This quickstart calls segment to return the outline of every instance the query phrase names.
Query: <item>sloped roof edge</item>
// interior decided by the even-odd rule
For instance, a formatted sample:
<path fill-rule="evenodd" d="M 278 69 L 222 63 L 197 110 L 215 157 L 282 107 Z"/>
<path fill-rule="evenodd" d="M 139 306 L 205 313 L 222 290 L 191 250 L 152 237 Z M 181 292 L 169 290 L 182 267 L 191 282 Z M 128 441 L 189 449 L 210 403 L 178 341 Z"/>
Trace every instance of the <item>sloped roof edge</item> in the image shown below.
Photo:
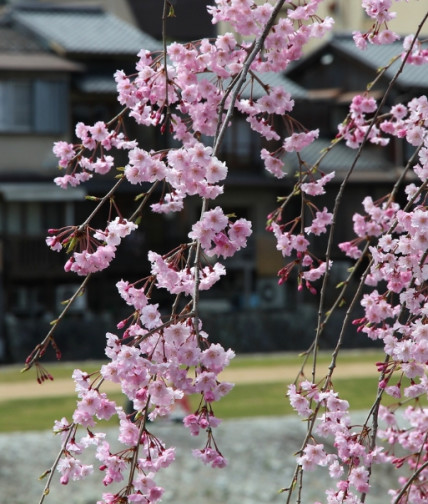
<path fill-rule="evenodd" d="M 294 73 L 316 61 L 330 48 L 334 51 L 354 60 L 376 72 L 380 68 L 389 64 L 395 56 L 399 58 L 386 70 L 385 75 L 389 79 L 394 76 L 401 61 L 400 55 L 402 51 L 402 41 L 397 41 L 391 44 L 383 45 L 369 44 L 365 50 L 361 50 L 357 48 L 350 33 L 337 33 L 316 49 L 301 60 L 292 63 L 286 71 L 285 75 L 291 77 Z M 422 65 L 420 66 L 408 64 L 398 77 L 397 84 L 402 87 L 411 87 L 424 88 L 428 87 L 428 83 L 426 77 L 426 66 Z"/>
<path fill-rule="evenodd" d="M 83 70 L 83 66 L 73 62 L 66 60 L 54 55 L 45 53 L 38 53 L 34 52 L 29 54 L 13 53 L 4 53 L 0 52 L 0 70 L 7 71 L 36 71 L 73 72 L 78 72 Z"/>
<path fill-rule="evenodd" d="M 62 51 L 67 54 L 129 55 L 136 55 L 140 49 L 144 48 L 152 51 L 161 50 L 161 44 L 151 37 L 138 29 L 99 7 L 61 6 L 54 6 L 38 5 L 34 6 L 24 5 L 17 5 L 10 8 L 8 15 L 11 21 L 21 26 L 36 35 L 55 51 Z"/>

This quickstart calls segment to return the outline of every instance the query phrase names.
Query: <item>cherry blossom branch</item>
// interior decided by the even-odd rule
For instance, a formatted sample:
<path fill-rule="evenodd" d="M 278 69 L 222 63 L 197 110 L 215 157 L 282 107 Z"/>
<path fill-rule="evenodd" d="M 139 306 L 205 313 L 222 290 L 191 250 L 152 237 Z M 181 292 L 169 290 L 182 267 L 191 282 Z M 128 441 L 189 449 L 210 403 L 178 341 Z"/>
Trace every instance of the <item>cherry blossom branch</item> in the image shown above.
<path fill-rule="evenodd" d="M 274 7 L 270 16 L 264 27 L 260 37 L 255 42 L 245 61 L 234 85 L 234 90 L 231 94 L 230 106 L 227 111 L 221 127 L 214 142 L 213 150 L 213 154 L 217 155 L 230 120 L 231 120 L 236 100 L 241 89 L 244 84 L 251 65 L 262 49 L 267 36 L 273 25 L 277 16 L 285 3 L 285 0 L 278 0 Z M 224 101 L 221 102 L 221 110 L 218 112 L 221 113 L 226 99 L 227 93 L 225 93 Z"/>
<path fill-rule="evenodd" d="M 41 476 L 43 477 L 47 475 L 47 481 L 46 483 L 40 499 L 38 504 L 42 504 L 47 496 L 49 495 L 50 491 L 50 487 L 57 467 L 65 450 L 68 443 L 75 433 L 77 428 L 74 424 L 71 424 L 67 434 L 62 444 L 61 449 L 58 454 L 50 469 L 49 469 Z"/>
<path fill-rule="evenodd" d="M 125 494 L 128 495 L 131 493 L 133 485 L 133 481 L 138 462 L 138 457 L 141 443 L 140 442 L 142 435 L 146 428 L 147 411 L 146 410 L 144 417 L 141 421 L 139 428 L 138 434 L 138 438 L 139 442 L 133 448 L 132 459 L 130 465 L 128 477 L 128 482 Z"/>
<path fill-rule="evenodd" d="M 414 472 L 395 498 L 392 504 L 399 504 L 401 500 L 401 498 L 405 495 L 409 488 L 413 483 L 422 471 L 423 472 L 428 466 L 428 460 L 427 460 Z"/>
<path fill-rule="evenodd" d="M 342 200 L 345 189 L 366 144 L 370 135 L 370 133 L 382 108 L 404 68 L 408 57 L 419 34 L 424 24 L 428 18 L 428 12 L 420 23 L 413 39 L 413 41 L 406 53 L 401 64 L 393 77 L 389 83 L 387 88 L 380 102 L 368 127 L 361 143 L 355 156 L 352 164 L 345 176 L 336 195 L 333 210 L 333 218 L 329 233 L 326 254 L 326 262 L 329 262 L 334 241 L 334 233 L 336 225 L 336 220 Z M 322 325 L 321 320 L 322 320 L 327 289 L 326 289 L 329 276 L 328 269 L 324 276 L 320 294 L 320 299 L 318 311 L 318 320 L 316 334 L 313 347 L 314 351 L 313 380 L 315 383 L 315 376 L 316 356 Z"/>
<path fill-rule="evenodd" d="M 122 176 L 114 185 L 105 195 L 101 197 L 98 203 L 94 209 L 85 220 L 78 228 L 78 232 L 84 231 L 101 208 L 112 196 L 116 191 L 121 184 L 123 183 L 124 179 Z"/>
<path fill-rule="evenodd" d="M 162 33 L 163 55 L 164 66 L 165 78 L 165 96 L 166 112 L 164 122 L 165 130 L 167 127 L 171 112 L 170 113 L 169 94 L 169 79 L 168 75 L 167 52 L 167 37 L 166 22 L 168 15 L 168 6 L 169 4 L 171 9 L 172 7 L 168 0 L 164 0 L 163 4 L 162 23 Z"/>
<path fill-rule="evenodd" d="M 343 193 L 344 187 L 361 153 L 363 147 L 368 138 L 372 125 L 375 124 L 376 117 L 387 95 L 391 89 L 393 84 L 402 70 L 404 63 L 395 76 L 388 89 L 383 100 L 377 109 L 377 111 L 361 144 L 359 150 L 352 166 L 341 186 L 338 194 L 335 200 L 335 207 L 333 213 L 334 217 L 329 237 L 326 256 L 328 261 L 332 244 L 332 237 L 339 204 Z M 363 282 L 369 271 L 370 265 L 362 276 L 359 287 L 353 298 L 344 318 L 341 330 L 336 347 L 332 355 L 332 361 L 329 367 L 330 371 L 325 381 L 325 387 L 330 386 L 332 373 L 336 365 L 336 361 L 343 337 L 345 328 L 349 320 L 351 311 L 357 300 L 362 290 Z M 323 325 L 321 324 L 323 300 L 323 296 L 326 291 L 326 287 L 327 275 L 325 275 L 323 281 L 323 286 L 321 290 L 321 294 L 320 307 L 318 315 L 317 334 L 313 346 L 314 355 L 313 376 L 313 382 L 315 382 L 316 359 L 317 343 Z M 308 431 L 302 446 L 300 453 L 302 453 L 312 434 L 312 430 L 318 409 L 316 409 L 308 426 Z M 379 402 L 377 400 L 372 410 L 373 414 L 377 411 Z M 295 481 L 300 470 L 298 466 L 292 480 Z M 375 430 L 377 431 L 377 421 L 375 418 L 374 423 Z M 288 501 L 291 497 L 291 492 L 289 492 Z M 374 441 L 374 437 L 372 437 L 372 444 Z M 290 489 L 294 486 L 292 484 Z"/>
<path fill-rule="evenodd" d="M 132 222 L 135 222 L 136 220 L 140 215 L 143 209 L 146 205 L 155 191 L 159 184 L 158 180 L 157 182 L 153 183 L 150 188 L 144 195 L 143 199 L 142 200 L 138 206 L 129 218 L 128 220 Z"/>
<path fill-rule="evenodd" d="M 148 151 L 124 137 L 123 110 L 113 132 L 103 122 L 90 127 L 80 124 L 75 130 L 91 157 L 76 157 L 77 146 L 61 143 L 54 148 L 62 166 L 73 170 L 71 179 L 58 181 L 60 185 L 80 183 L 96 173 L 103 174 L 112 168 L 115 159 L 104 154 L 112 147 L 127 150 L 129 161 L 117 184 L 125 180 L 132 184 L 152 183 L 128 221 L 123 218 L 112 188 L 81 226 L 61 229 L 48 243 L 52 250 L 80 248 L 66 264 L 66 269 L 80 274 L 107 267 L 121 239 L 137 228 L 142 211 L 162 180 L 163 186 L 159 203 L 152 204 L 152 209 L 161 213 L 181 210 L 185 197 L 196 195 L 202 203 L 201 215 L 188 234 L 191 242 L 162 255 L 149 251 L 150 274 L 132 284 L 122 279 L 116 287 L 132 313 L 116 325 L 121 336 L 107 332 L 106 353 L 110 360 L 92 383 L 88 375 L 76 369 L 74 376 L 79 399 L 71 425 L 93 426 L 96 419 L 108 419 L 115 413 L 120 419 L 119 439 L 127 448 L 113 455 L 108 444 L 95 436 L 81 442 L 79 449 L 97 443 L 97 457 L 102 463 L 106 485 L 123 478 L 123 471 L 128 471 L 128 485 L 118 494 L 105 497 L 103 501 L 122 500 L 124 491 L 130 501 L 158 502 L 162 492 L 146 472 L 167 466 L 172 458 L 161 442 L 145 431 L 145 422 L 170 413 L 175 401 L 185 394 L 200 393 L 201 399 L 196 412 L 185 417 L 184 423 L 195 436 L 202 428 L 207 434 L 207 443 L 195 456 L 216 468 L 226 464 L 211 431 L 218 423 L 211 404 L 230 390 L 231 384 L 219 382 L 218 375 L 234 355 L 232 351 L 209 343 L 198 310 L 200 291 L 210 287 L 225 273 L 224 267 L 207 259 L 216 256 L 227 257 L 244 246 L 252 228 L 244 218 L 234 222 L 218 207 L 208 210 L 209 202 L 224 190 L 215 184 L 225 179 L 228 167 L 216 158 L 235 109 L 247 116 L 252 128 L 268 140 L 282 138 L 273 126 L 275 117 L 283 116 L 287 136 L 276 153 L 261 152 L 267 169 L 280 179 L 285 175 L 279 157 L 286 152 L 296 152 L 301 176 L 270 221 L 285 258 L 287 247 L 295 251 L 293 266 L 297 266 L 299 289 L 305 279 L 307 288 L 316 293 L 310 284 L 324 274 L 318 308 L 316 334 L 312 347 L 312 383 L 305 379 L 289 388 L 290 397 L 309 424 L 300 452 L 287 499 L 288 503 L 295 489 L 300 503 L 306 469 L 317 461 L 328 463 L 322 444 L 317 446 L 315 424 L 322 410 L 333 415 L 335 429 L 349 430 L 347 419 L 341 420 L 348 405 L 333 390 L 333 373 L 356 302 L 377 302 L 395 322 L 391 336 L 405 340 L 418 331 L 424 334 L 409 306 L 423 298 L 425 273 L 415 276 L 426 264 L 422 233 L 413 262 L 414 278 L 406 283 L 400 310 L 391 298 L 402 291 L 393 286 L 380 295 L 375 289 L 363 296 L 363 286 L 376 275 L 375 267 L 384 268 L 383 246 L 388 252 L 387 231 L 407 237 L 419 226 L 425 229 L 423 208 L 403 217 L 393 199 L 411 164 L 402 173 L 385 203 L 389 212 L 387 222 L 377 233 L 355 231 L 365 246 L 329 311 L 326 307 L 328 275 L 334 235 L 344 191 L 367 142 L 375 140 L 384 145 L 378 129 L 395 133 L 396 120 L 409 111 L 391 111 L 389 125 L 380 111 L 416 43 L 416 35 L 406 49 L 407 55 L 378 106 L 373 99 L 357 97 L 364 102 L 359 111 L 357 98 L 338 136 L 312 167 L 307 167 L 300 151 L 318 136 L 318 129 L 310 132 L 288 114 L 294 105 L 288 93 L 264 86 L 254 71 L 283 71 L 287 62 L 297 58 L 305 37 L 321 35 L 332 26 L 315 15 L 319 1 L 253 4 L 247 14 L 254 25 L 254 42 L 238 44 L 231 34 L 191 44 L 166 44 L 167 0 L 163 0 L 163 51 L 156 57 L 147 51 L 140 51 L 136 75 L 126 76 L 122 71 L 115 74 L 120 102 L 139 125 L 156 126 L 179 141 L 183 147 L 159 152 Z M 307 195 L 321 194 L 332 173 L 318 179 L 320 162 L 341 139 L 359 148 L 336 196 L 333 214 L 318 208 Z M 366 253 L 372 255 L 344 316 L 327 373 L 316 385 L 317 355 L 320 337 L 333 311 L 339 307 Z M 383 388 L 394 370 L 386 357 L 381 371 L 377 397 L 361 433 L 347 440 L 370 457 L 375 450 Z M 336 436 L 335 450 L 328 458 L 348 468 L 346 481 L 338 482 L 342 489 L 352 481 L 364 501 L 371 470 L 363 456 L 348 460 Z M 324 269 L 311 266 L 317 259 L 308 249 L 304 233 L 320 234 L 326 226 L 304 228 L 305 212 L 331 226 L 327 242 Z M 106 379 L 117 382 L 137 413 L 129 416 L 99 389 Z M 239 33 L 239 20 L 230 1 L 217 0 L 215 7 L 208 7 L 214 22 L 229 20 Z M 164 288 L 172 295 L 170 314 L 164 315 L 152 300 L 154 289 Z M 111 206 L 105 231 L 88 227 L 93 217 L 108 200 Z M 300 213 L 282 226 L 281 215 L 289 200 L 300 193 Z M 277 52 L 270 47 L 276 16 L 284 5 L 290 6 L 284 23 L 280 19 L 274 29 L 283 35 Z M 373 41 L 389 13 L 374 13 L 372 1 L 364 2 L 367 13 L 374 18 Z M 387 331 L 389 325 L 381 317 L 370 319 L 364 318 L 358 329 L 369 333 L 373 327 Z M 407 186 L 408 204 L 405 209 L 411 210 L 425 187 L 426 181 L 419 188 Z M 70 475 L 67 465 L 76 462 L 63 446 L 62 482 L 66 484 Z M 392 354 L 391 360 L 411 369 L 418 376 L 418 363 Z M 213 108 L 204 110 L 211 124 L 204 124 L 196 107 L 205 106 L 212 97 Z M 195 75 L 212 71 L 215 83 L 204 80 L 201 87 Z M 253 97 L 254 80 L 267 92 L 261 99 Z M 239 97 L 250 75 L 250 101 Z M 288 31 L 299 41 L 287 57 L 281 48 L 293 47 Z M 415 397 L 421 390 L 413 382 L 406 390 Z M 177 313 L 181 296 L 188 296 L 191 300 Z M 371 209 L 380 203 L 365 203 L 366 213 L 373 219 Z M 88 468 L 80 464 L 76 479 L 83 478 Z M 213 149 L 203 143 L 203 134 L 213 138 Z M 409 143 L 418 143 L 417 130 Z M 372 432 L 366 426 L 373 417 Z M 281 283 L 289 272 L 285 267 Z M 230 56 L 230 66 L 222 62 Z M 364 114 L 375 112 L 368 120 Z M 368 446 L 362 445 L 370 434 Z M 402 268 L 407 275 L 410 266 Z M 326 420 L 320 426 L 328 428 Z"/>
<path fill-rule="evenodd" d="M 195 331 L 197 338 L 199 344 L 200 344 L 199 325 L 199 312 L 198 305 L 199 307 L 200 279 L 200 266 L 202 250 L 201 241 L 197 240 L 195 245 L 194 264 L 194 278 L 193 301 L 192 305 L 193 319 L 193 327 Z M 202 218 L 205 213 L 207 209 L 207 202 L 206 198 L 202 198 L 202 205 L 200 217 Z M 189 256 L 190 258 L 190 251 Z"/>
<path fill-rule="evenodd" d="M 286 0 L 279 0 L 275 6 L 269 18 L 264 27 L 261 35 L 255 42 L 251 51 L 248 55 L 244 63 L 240 72 L 232 82 L 220 103 L 218 111 L 219 117 L 218 125 L 221 125 L 217 131 L 214 139 L 213 150 L 213 156 L 217 155 L 219 151 L 229 122 L 232 116 L 234 107 L 239 93 L 246 80 L 251 64 L 260 52 L 263 46 L 264 42 L 274 23 L 276 18 Z M 198 334 L 198 327 L 199 323 L 198 314 L 199 286 L 199 267 L 201 251 L 201 245 L 199 240 L 196 246 L 194 266 L 195 268 L 195 284 L 193 298 L 193 311 L 195 314 L 195 330 Z M 235 89 L 231 93 L 231 99 L 230 104 L 223 121 L 221 121 L 225 102 L 231 89 Z M 201 218 L 205 212 L 207 207 L 206 197 L 202 201 L 202 205 Z"/>
<path fill-rule="evenodd" d="M 30 355 L 25 362 L 25 366 L 22 370 L 22 372 L 28 371 L 45 353 L 48 346 L 54 341 L 53 336 L 54 332 L 71 307 L 77 297 L 83 293 L 86 286 L 89 281 L 91 275 L 89 273 L 85 278 L 80 285 L 73 294 L 70 299 L 67 300 L 64 308 L 60 314 L 55 320 L 51 322 L 52 326 L 48 332 L 43 340 L 38 344 Z"/>

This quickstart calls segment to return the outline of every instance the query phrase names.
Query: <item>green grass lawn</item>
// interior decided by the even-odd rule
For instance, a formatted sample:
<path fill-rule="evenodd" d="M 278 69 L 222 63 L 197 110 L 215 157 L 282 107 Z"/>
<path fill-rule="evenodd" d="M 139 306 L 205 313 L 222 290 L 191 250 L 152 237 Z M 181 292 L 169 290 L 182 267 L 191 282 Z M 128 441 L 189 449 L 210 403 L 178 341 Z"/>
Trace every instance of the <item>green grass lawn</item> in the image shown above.
<path fill-rule="evenodd" d="M 221 399 L 215 406 L 215 414 L 224 419 L 233 418 L 261 416 L 273 416 L 293 414 L 293 411 L 286 396 L 287 388 L 284 383 L 263 383 L 259 384 L 237 384 L 228 395 Z M 345 397 L 350 403 L 351 408 L 356 410 L 367 409 L 370 407 L 376 392 L 376 380 L 372 378 L 356 378 L 351 379 L 340 379 L 334 381 L 335 387 L 341 397 Z"/>
<path fill-rule="evenodd" d="M 97 361 L 82 361 L 73 363 L 67 362 L 50 362 L 42 364 L 52 376 L 56 379 L 70 378 L 74 369 L 78 368 L 90 373 L 99 370 L 103 362 Z M 34 381 L 36 378 L 36 369 L 32 368 L 26 372 L 21 372 L 25 365 L 7 365 L 5 366 L 0 366 L 0 383 L 12 383 L 30 381 Z"/>
<path fill-rule="evenodd" d="M 216 416 L 225 419 L 260 416 L 272 416 L 293 414 L 286 395 L 286 384 L 278 382 L 274 383 L 236 384 L 230 393 L 214 406 Z M 41 398 L 0 402 L 0 432 L 52 429 L 54 420 L 66 416 L 70 421 L 76 402 L 76 396 Z M 360 377 L 335 379 L 334 384 L 337 391 L 350 402 L 351 408 L 357 410 L 370 408 L 375 395 L 377 381 L 375 377 Z M 300 360 L 289 354 L 241 356 L 233 360 L 230 367 L 235 368 L 267 367 L 275 365 L 295 365 Z M 78 363 L 53 363 L 46 366 L 50 373 L 57 379 L 70 377 L 73 369 L 78 367 L 88 372 L 97 371 L 100 366 L 100 362 L 82 362 Z M 33 369 L 26 373 L 20 373 L 18 367 L 7 367 L 0 370 L 0 382 L 7 383 L 36 379 Z M 378 352 L 346 352 L 340 357 L 339 366 L 351 362 L 373 362 L 382 358 L 382 354 Z M 329 364 L 330 354 L 320 354 L 320 364 Z M 111 398 L 124 405 L 124 398 L 119 394 L 113 394 Z M 200 397 L 190 397 L 193 407 L 196 408 Z"/>
<path fill-rule="evenodd" d="M 13 400 L 0 402 L 0 432 L 29 431 L 47 430 L 52 429 L 55 420 L 59 420 L 65 416 L 70 422 L 76 405 L 76 397 L 70 396 L 63 397 L 27 399 L 25 400 Z M 122 399 L 121 394 L 112 394 L 110 398 L 121 403 Z"/>
<path fill-rule="evenodd" d="M 261 384 L 237 384 L 230 393 L 214 405 L 215 414 L 222 419 L 228 419 L 261 416 L 276 416 L 294 413 L 286 397 L 286 385 L 282 383 L 263 383 Z M 52 428 L 54 420 L 65 416 L 70 420 L 76 404 L 76 397 L 66 397 L 28 399 L 26 400 L 12 400 L 0 403 L 0 432 L 43 430 Z M 372 378 L 359 378 L 335 380 L 335 386 L 341 396 L 346 397 L 353 409 L 369 409 L 376 390 L 376 381 Z M 112 394 L 111 399 L 116 400 L 118 404 L 124 404 L 124 398 L 119 394 Z M 196 408 L 199 401 L 199 395 L 190 398 L 193 407 Z"/>
<path fill-rule="evenodd" d="M 273 354 L 255 354 L 248 355 L 242 354 L 230 361 L 229 369 L 240 369 L 245 368 L 296 365 L 304 360 L 293 353 L 275 353 Z M 81 361 L 72 363 L 68 362 L 49 362 L 44 365 L 48 371 L 52 374 L 55 379 L 69 378 L 76 367 L 89 373 L 97 371 L 103 363 L 99 361 Z M 0 366 L 0 383 L 21 382 L 36 379 L 36 372 L 34 368 L 22 373 L 23 365 L 13 365 L 11 366 Z M 350 363 L 367 362 L 373 362 L 383 360 L 383 353 L 380 351 L 366 350 L 360 351 L 343 351 L 339 356 L 338 365 L 342 365 Z M 331 360 L 331 352 L 321 351 L 318 355 L 318 361 L 321 366 L 328 365 Z"/>
<path fill-rule="evenodd" d="M 276 416 L 294 413 L 286 397 L 286 385 L 282 383 L 265 383 L 263 384 L 237 384 L 231 392 L 220 401 L 214 405 L 215 414 L 222 419 L 228 419 L 261 416 Z M 0 432 L 43 430 L 52 428 L 54 420 L 66 417 L 70 420 L 76 404 L 76 398 L 72 396 L 53 398 L 41 398 L 0 402 Z M 373 400 L 376 388 L 376 381 L 371 378 L 335 380 L 335 385 L 342 397 L 346 397 L 353 409 L 365 409 L 369 408 Z M 112 394 L 110 398 L 117 401 L 117 404 L 124 404 L 124 398 L 119 394 Z M 196 408 L 199 401 L 199 395 L 190 398 L 193 407 Z"/>
<path fill-rule="evenodd" d="M 295 365 L 303 361 L 303 357 L 298 356 L 297 353 L 288 353 L 284 353 L 240 355 L 231 361 L 229 367 L 232 369 L 285 365 Z M 383 352 L 378 350 L 345 350 L 339 355 L 338 362 L 339 365 L 363 362 L 373 362 L 383 360 L 384 356 Z M 321 365 L 328 365 L 331 361 L 331 352 L 323 351 L 318 352 L 318 363 Z M 310 358 L 307 362 L 312 362 Z"/>

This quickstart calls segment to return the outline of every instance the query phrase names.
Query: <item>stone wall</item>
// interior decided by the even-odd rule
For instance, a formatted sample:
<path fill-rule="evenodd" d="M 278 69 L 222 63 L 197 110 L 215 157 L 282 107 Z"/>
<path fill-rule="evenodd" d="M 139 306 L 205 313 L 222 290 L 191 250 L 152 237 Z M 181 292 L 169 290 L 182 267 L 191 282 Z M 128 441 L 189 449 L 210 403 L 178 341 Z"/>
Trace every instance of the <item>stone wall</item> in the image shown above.
<path fill-rule="evenodd" d="M 182 426 L 168 421 L 156 421 L 153 425 L 153 432 L 163 439 L 167 445 L 177 445 L 176 462 L 158 476 L 158 483 L 166 488 L 162 503 L 187 504 L 284 504 L 285 496 L 278 491 L 289 484 L 294 468 L 294 459 L 292 454 L 298 450 L 304 431 L 304 423 L 294 417 L 275 417 L 224 421 L 217 429 L 216 439 L 220 448 L 229 461 L 227 469 L 212 469 L 204 466 L 190 454 L 191 448 L 203 448 L 204 438 L 198 437 L 192 438 Z M 4 434 L 0 435 L 0 476 L 1 502 L 13 504 L 37 504 L 45 483 L 37 478 L 52 464 L 61 441 L 50 432 Z M 71 482 L 67 487 L 62 487 L 56 482 L 44 503 L 95 504 L 103 490 L 100 474 L 96 471 L 86 482 Z M 387 491 L 389 483 L 396 484 L 392 470 L 384 469 L 376 473 L 372 492 L 366 500 L 366 504 L 385 504 L 390 501 Z M 323 491 L 329 479 L 324 469 L 308 474 L 309 478 L 303 503 L 310 504 L 317 500 L 325 502 Z M 108 433 L 114 438 L 114 432 L 111 428 Z"/>

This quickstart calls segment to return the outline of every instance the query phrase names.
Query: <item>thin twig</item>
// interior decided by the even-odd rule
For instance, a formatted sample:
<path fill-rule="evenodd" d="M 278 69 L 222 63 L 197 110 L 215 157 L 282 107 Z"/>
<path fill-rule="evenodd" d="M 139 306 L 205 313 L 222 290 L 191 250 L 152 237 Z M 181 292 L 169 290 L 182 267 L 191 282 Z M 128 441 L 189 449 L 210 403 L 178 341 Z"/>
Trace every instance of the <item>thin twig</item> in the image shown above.
<path fill-rule="evenodd" d="M 54 462 L 49 470 L 49 475 L 45 486 L 38 504 L 43 504 L 45 498 L 49 493 L 50 486 L 57 467 L 62 456 L 65 451 L 67 444 L 71 437 L 77 431 L 77 427 L 74 423 L 69 426 L 69 431 Z"/>

